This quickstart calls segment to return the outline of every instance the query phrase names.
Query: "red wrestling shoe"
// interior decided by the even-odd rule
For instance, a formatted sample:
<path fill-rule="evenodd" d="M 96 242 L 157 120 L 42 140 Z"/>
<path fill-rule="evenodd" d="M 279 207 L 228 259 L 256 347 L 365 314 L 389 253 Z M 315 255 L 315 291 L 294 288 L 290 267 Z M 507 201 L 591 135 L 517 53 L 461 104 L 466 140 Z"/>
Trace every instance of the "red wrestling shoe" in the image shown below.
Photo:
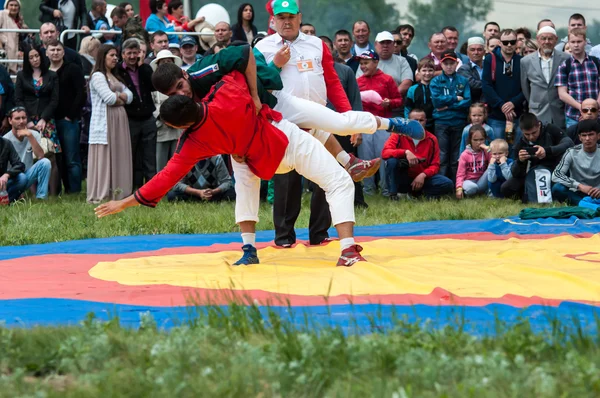
<path fill-rule="evenodd" d="M 377 172 L 379 168 L 381 163 L 381 159 L 377 158 L 370 160 L 363 160 L 354 156 L 353 154 L 350 154 L 350 160 L 345 168 L 355 182 L 361 181 L 365 178 L 371 177 Z"/>
<path fill-rule="evenodd" d="M 351 267 L 356 263 L 360 261 L 367 261 L 359 253 L 364 249 L 360 245 L 356 244 L 343 250 L 341 255 L 338 261 L 336 266 L 340 266 Z"/>

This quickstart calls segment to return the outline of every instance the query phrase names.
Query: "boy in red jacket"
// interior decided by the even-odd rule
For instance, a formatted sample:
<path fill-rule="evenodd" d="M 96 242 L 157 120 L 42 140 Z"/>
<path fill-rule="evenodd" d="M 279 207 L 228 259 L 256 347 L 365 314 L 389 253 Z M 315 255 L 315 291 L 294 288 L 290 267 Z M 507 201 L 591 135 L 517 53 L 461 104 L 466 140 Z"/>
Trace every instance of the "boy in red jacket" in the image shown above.
<path fill-rule="evenodd" d="M 360 68 L 363 73 L 357 80 L 358 85 L 361 93 L 361 99 L 364 111 L 380 117 L 390 118 L 392 109 L 400 108 L 403 104 L 403 100 L 399 93 L 398 88 L 393 78 L 378 69 L 379 57 L 375 50 L 370 50 L 356 56 L 360 63 Z M 359 156 L 372 156 L 367 159 L 380 157 L 383 148 L 389 136 L 385 130 L 378 130 L 372 135 L 367 135 L 363 134 L 363 142 L 358 148 Z M 369 194 L 373 194 L 375 190 L 375 181 L 373 177 L 363 179 L 365 193 Z M 380 182 L 383 195 L 387 194 L 387 188 L 385 168 L 383 163 L 379 170 Z"/>
<path fill-rule="evenodd" d="M 400 196 L 407 197 L 424 194 L 428 199 L 452 194 L 454 190 L 453 182 L 448 178 L 439 174 L 440 163 L 438 142 L 435 136 L 426 130 L 425 139 L 418 141 L 404 136 L 394 135 L 390 136 L 386 143 L 382 152 L 382 157 L 385 161 L 385 169 L 387 174 L 390 200 L 398 200 Z M 414 107 L 409 114 L 409 119 L 419 121 L 424 127 L 427 121 L 425 111 Z"/>

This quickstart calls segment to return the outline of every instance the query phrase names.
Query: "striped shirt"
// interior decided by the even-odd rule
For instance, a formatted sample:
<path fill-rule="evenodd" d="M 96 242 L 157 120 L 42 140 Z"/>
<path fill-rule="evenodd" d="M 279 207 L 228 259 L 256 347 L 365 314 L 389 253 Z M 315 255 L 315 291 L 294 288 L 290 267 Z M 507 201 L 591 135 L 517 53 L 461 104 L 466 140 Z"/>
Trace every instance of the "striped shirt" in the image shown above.
<path fill-rule="evenodd" d="M 598 99 L 599 89 L 598 69 L 595 64 L 587 54 L 582 64 L 572 56 L 570 59 L 571 66 L 569 74 L 567 76 L 567 60 L 562 63 L 558 68 L 555 80 L 555 86 L 566 86 L 570 95 L 572 96 L 574 100 L 580 103 L 584 100 L 589 98 Z M 574 120 L 578 120 L 579 116 L 579 111 L 568 104 L 565 104 L 565 112 L 567 117 Z"/>

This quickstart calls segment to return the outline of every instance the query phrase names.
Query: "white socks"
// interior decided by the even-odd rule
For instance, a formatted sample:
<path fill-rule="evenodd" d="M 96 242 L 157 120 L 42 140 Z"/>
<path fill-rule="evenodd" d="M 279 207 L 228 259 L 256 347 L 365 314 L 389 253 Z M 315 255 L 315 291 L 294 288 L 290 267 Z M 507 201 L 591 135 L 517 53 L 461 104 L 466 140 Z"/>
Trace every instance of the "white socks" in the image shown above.
<path fill-rule="evenodd" d="M 353 237 L 349 237 L 351 238 L 344 238 L 340 240 L 340 246 L 342 251 L 354 245 L 355 245 L 355 241 Z"/>
<path fill-rule="evenodd" d="M 255 246 L 256 242 L 256 234 L 254 233 L 243 233 L 242 232 L 241 237 L 242 235 L 243 245 L 247 245 L 248 244 L 252 246 Z"/>
<path fill-rule="evenodd" d="M 341 165 L 345 167 L 350 161 L 350 156 L 346 151 L 342 150 L 341 152 L 336 155 L 336 159 Z"/>
<path fill-rule="evenodd" d="M 380 126 L 378 129 L 382 130 L 386 130 L 389 129 L 390 125 L 389 119 L 387 118 L 380 118 Z"/>

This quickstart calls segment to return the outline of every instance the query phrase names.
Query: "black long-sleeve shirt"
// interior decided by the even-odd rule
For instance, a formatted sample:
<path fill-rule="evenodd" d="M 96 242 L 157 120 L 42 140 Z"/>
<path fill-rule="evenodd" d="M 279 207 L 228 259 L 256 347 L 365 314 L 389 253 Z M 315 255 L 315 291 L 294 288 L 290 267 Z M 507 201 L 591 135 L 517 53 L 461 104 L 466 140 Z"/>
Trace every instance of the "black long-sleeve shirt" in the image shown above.
<path fill-rule="evenodd" d="M 78 120 L 81 116 L 81 111 L 86 99 L 86 82 L 81 68 L 72 63 L 64 63 L 56 72 L 58 76 L 59 86 L 60 87 L 58 104 L 55 113 L 55 119 L 60 120 L 67 117 L 72 121 Z"/>
<path fill-rule="evenodd" d="M 0 176 L 7 174 L 12 178 L 16 177 L 20 173 L 25 172 L 25 165 L 21 160 L 19 156 L 11 142 L 1 137 L 0 138 Z"/>

